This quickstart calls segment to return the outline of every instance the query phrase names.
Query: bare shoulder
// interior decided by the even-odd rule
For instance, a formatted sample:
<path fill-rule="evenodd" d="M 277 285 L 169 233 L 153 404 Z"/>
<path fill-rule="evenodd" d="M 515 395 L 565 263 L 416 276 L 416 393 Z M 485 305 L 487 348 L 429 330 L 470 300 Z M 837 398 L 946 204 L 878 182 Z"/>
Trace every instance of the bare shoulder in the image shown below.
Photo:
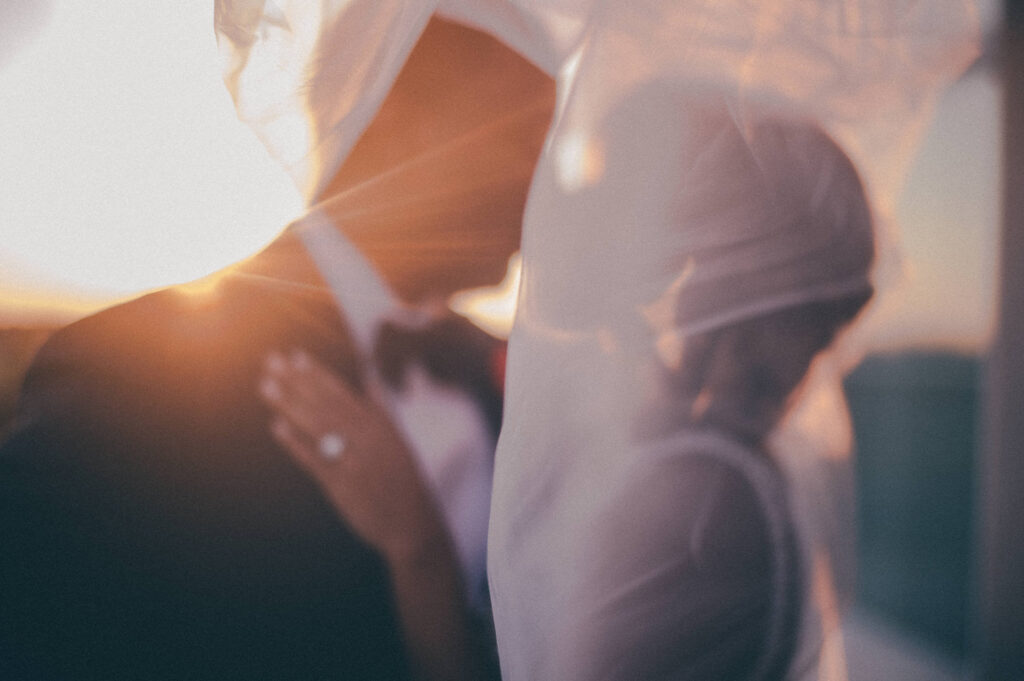
<path fill-rule="evenodd" d="M 592 623 L 579 643 L 582 655 L 603 678 L 742 679 L 753 670 L 766 647 L 772 625 L 774 553 L 770 523 L 762 498 L 748 470 L 717 450 L 688 447 L 635 463 L 631 468 L 630 480 L 612 503 L 596 545 L 602 552 L 594 557 Z"/>
<path fill-rule="evenodd" d="M 694 568 L 721 569 L 768 570 L 772 552 L 767 503 L 771 500 L 758 490 L 758 484 L 774 485 L 773 471 L 761 462 L 739 460 L 734 456 L 726 456 L 712 446 L 690 447 L 638 463 L 635 478 L 622 496 L 621 504 L 625 513 L 618 516 L 623 536 L 633 536 L 638 541 L 653 543 L 649 550 L 672 553 L 679 560 L 691 561 Z M 744 452 L 744 456 L 757 457 L 755 452 Z"/>

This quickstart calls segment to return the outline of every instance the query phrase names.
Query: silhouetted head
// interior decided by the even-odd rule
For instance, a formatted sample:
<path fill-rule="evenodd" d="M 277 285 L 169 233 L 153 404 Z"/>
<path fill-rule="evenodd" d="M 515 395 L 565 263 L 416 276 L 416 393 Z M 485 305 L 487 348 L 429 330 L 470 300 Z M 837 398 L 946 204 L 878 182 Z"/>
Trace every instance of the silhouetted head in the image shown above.
<path fill-rule="evenodd" d="M 684 229 L 690 229 L 689 271 L 682 274 L 670 300 L 671 331 L 681 352 L 671 369 L 671 380 L 689 422 L 721 428 L 752 442 L 761 442 L 782 418 L 816 356 L 831 345 L 839 331 L 853 319 L 872 296 L 870 274 L 875 250 L 873 221 L 862 183 L 850 159 L 826 133 L 810 122 L 763 117 L 740 122 L 722 110 L 698 164 L 701 169 L 683 191 Z"/>
<path fill-rule="evenodd" d="M 526 194 L 554 107 L 554 81 L 513 51 L 484 33 L 435 18 L 429 23 L 378 114 L 321 196 L 321 204 L 350 239 L 366 254 L 401 297 L 413 301 L 428 297 L 446 297 L 459 289 L 496 284 L 503 278 L 509 257 L 518 248 Z"/>

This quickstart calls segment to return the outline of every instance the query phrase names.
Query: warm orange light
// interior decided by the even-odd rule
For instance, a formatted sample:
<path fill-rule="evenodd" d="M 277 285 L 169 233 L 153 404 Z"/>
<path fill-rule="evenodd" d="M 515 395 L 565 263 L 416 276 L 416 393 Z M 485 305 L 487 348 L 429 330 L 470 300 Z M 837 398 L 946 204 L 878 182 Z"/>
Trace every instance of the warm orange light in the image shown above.
<path fill-rule="evenodd" d="M 517 255 L 510 260 L 506 275 L 502 282 L 494 287 L 476 289 L 456 294 L 450 302 L 450 306 L 454 311 L 467 317 L 476 324 L 496 337 L 507 338 L 511 330 L 515 314 L 521 275 L 521 258 Z"/>
<path fill-rule="evenodd" d="M 201 278 L 247 256 L 272 239 L 299 210 L 301 203 L 292 183 L 251 132 L 239 123 L 222 83 L 210 8 L 204 3 L 136 3 L 116 0 L 105 3 L 53 2 L 48 24 L 22 43 L 22 49 L 0 65 L 0 91 L 5 93 L 0 123 L 0 325 L 35 323 L 41 319 L 67 320 L 150 289 Z"/>
<path fill-rule="evenodd" d="M 202 278 L 176 287 L 175 291 L 186 296 L 196 304 L 209 304 L 213 302 L 217 299 L 221 283 L 225 277 L 229 275 L 233 268 L 227 268 Z"/>

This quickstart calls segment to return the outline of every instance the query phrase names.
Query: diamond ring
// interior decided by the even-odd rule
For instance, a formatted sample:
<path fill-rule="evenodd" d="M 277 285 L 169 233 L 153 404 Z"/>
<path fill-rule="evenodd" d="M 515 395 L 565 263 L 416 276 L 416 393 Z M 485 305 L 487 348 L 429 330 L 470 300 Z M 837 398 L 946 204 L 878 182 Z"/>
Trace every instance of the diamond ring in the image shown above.
<path fill-rule="evenodd" d="M 328 432 L 321 437 L 318 442 L 318 448 L 321 455 L 326 461 L 335 461 L 341 457 L 346 447 L 346 441 L 340 434 L 333 432 Z"/>

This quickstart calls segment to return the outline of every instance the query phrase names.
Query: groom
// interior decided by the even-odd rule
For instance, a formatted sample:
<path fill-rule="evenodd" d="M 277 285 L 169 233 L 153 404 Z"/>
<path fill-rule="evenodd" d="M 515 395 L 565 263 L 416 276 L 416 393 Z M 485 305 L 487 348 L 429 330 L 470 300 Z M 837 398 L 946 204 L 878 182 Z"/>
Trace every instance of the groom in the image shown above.
<path fill-rule="evenodd" d="M 383 560 L 339 521 L 314 484 L 271 440 L 256 386 L 268 352 L 302 347 L 358 386 L 361 374 L 350 315 L 339 310 L 328 261 L 311 259 L 307 229 L 299 223 L 257 256 L 195 284 L 171 288 L 94 315 L 56 333 L 39 354 L 25 380 L 15 430 L 0 450 L 0 679 L 233 679 L 406 678 L 407 663 Z M 458 289 L 496 283 L 517 243 L 525 194 L 551 110 L 552 94 L 548 79 L 483 34 L 435 20 L 426 31 L 385 104 L 327 190 L 320 209 L 406 304 L 441 299 Z M 500 394 L 489 373 L 498 343 L 475 329 L 463 329 L 460 343 L 425 361 L 436 380 L 456 384 L 476 400 L 494 435 L 500 415 Z"/>

